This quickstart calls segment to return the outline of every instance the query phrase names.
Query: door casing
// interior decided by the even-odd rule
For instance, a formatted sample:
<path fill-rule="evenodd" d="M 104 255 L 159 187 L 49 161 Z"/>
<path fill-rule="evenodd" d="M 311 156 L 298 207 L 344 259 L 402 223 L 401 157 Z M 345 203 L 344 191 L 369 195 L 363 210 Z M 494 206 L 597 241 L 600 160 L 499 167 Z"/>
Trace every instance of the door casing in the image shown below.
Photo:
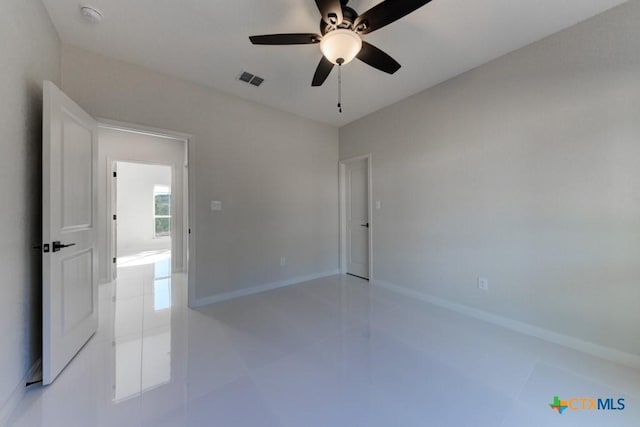
<path fill-rule="evenodd" d="M 106 159 L 105 171 L 108 176 L 112 173 L 112 165 L 116 162 L 120 161 L 147 164 L 160 164 L 172 167 L 172 191 L 180 191 L 182 202 L 179 206 L 172 206 L 172 215 L 181 216 L 181 229 L 172 229 L 172 235 L 173 269 L 174 273 L 192 271 L 194 261 L 195 239 L 194 228 L 189 207 L 193 196 L 191 192 L 193 183 L 189 166 L 190 146 L 191 135 L 183 133 L 105 119 L 98 118 L 98 126 L 105 129 L 148 135 L 169 139 L 184 143 L 184 160 L 180 166 L 183 170 L 182 174 L 178 174 L 178 164 L 169 164 L 161 161 L 145 160 L 144 155 L 131 156 L 127 155 L 117 156 L 109 155 Z M 114 209 L 112 203 L 113 183 L 111 179 L 107 179 L 106 186 L 106 195 L 100 195 L 106 202 L 106 224 L 100 224 L 106 228 L 106 242 L 107 254 L 101 257 L 101 262 L 110 260 L 114 256 L 115 250 L 114 243 L 111 237 L 114 229 L 114 223 L 111 219 Z M 189 275 L 189 302 L 195 296 L 191 275 Z M 112 281 L 116 273 L 116 268 L 114 264 L 111 271 Z"/>

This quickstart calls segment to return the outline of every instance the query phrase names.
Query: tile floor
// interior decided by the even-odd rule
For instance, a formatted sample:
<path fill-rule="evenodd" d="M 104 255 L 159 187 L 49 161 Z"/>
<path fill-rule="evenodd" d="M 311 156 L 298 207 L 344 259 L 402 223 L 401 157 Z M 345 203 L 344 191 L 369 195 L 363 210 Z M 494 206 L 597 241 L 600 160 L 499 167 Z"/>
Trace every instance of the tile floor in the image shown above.
<path fill-rule="evenodd" d="M 640 426 L 640 372 L 519 334 L 380 289 L 352 276 L 335 276 L 194 310 L 186 309 L 186 279 L 182 274 L 170 276 L 168 255 L 155 253 L 133 258 L 119 265 L 119 281 L 100 288 L 100 329 L 51 387 L 32 386 L 9 424 L 13 427 L 57 426 L 217 426 L 294 427 L 335 426 L 497 426 Z M 571 397 L 624 397 L 626 408 L 622 411 L 566 411 L 561 415 L 549 408 L 555 394 L 566 400 Z"/>

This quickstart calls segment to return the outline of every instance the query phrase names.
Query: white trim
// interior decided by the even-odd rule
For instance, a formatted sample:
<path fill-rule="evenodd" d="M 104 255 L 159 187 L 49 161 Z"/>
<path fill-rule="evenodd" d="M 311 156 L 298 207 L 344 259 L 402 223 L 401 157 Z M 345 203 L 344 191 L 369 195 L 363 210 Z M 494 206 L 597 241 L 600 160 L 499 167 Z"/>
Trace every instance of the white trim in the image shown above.
<path fill-rule="evenodd" d="M 7 400 L 0 408 L 0 427 L 6 426 L 10 418 L 26 393 L 26 383 L 34 378 L 35 374 L 40 370 L 42 360 L 38 359 L 31 367 L 20 381 L 15 387 L 13 391 Z"/>
<path fill-rule="evenodd" d="M 346 243 L 347 229 L 346 212 L 347 200 L 346 189 L 344 184 L 346 177 L 346 166 L 343 162 L 338 162 L 338 190 L 339 194 L 338 205 L 338 221 L 339 227 L 338 234 L 339 238 L 338 243 L 338 266 L 341 274 L 347 274 L 347 247 Z"/>
<path fill-rule="evenodd" d="M 349 163 L 367 159 L 368 189 L 368 221 L 369 225 L 368 232 L 368 236 L 369 280 L 373 280 L 373 230 L 374 226 L 373 217 L 373 200 L 372 153 L 367 154 L 342 160 L 339 161 L 339 267 L 342 274 L 347 274 L 346 249 L 346 168 Z"/>
<path fill-rule="evenodd" d="M 135 124 L 103 118 L 96 118 L 99 127 L 147 135 L 171 139 L 175 139 L 186 142 L 193 138 L 193 135 L 175 131 Z"/>
<path fill-rule="evenodd" d="M 346 189 L 344 184 L 346 180 L 346 165 L 339 161 L 339 236 L 339 269 L 341 274 L 346 274 Z"/>
<path fill-rule="evenodd" d="M 187 243 L 183 263 L 186 267 L 187 279 L 187 301 L 188 307 L 193 308 L 196 301 L 195 262 L 196 234 L 195 229 L 196 226 L 194 205 L 196 200 L 195 190 L 196 186 L 195 175 L 192 171 L 191 163 L 192 150 L 187 142 L 184 169 L 185 167 L 184 180 L 185 194 L 188 198 L 183 202 L 183 207 L 186 211 L 185 216 L 187 222 L 184 228 L 184 238 Z"/>
<path fill-rule="evenodd" d="M 384 281 L 377 280 L 370 282 L 375 286 L 410 297 L 484 321 L 524 334 L 573 349 L 593 356 L 637 369 L 640 369 L 640 356 L 607 347 L 574 337 L 501 316 L 493 314 L 411 289 Z"/>
<path fill-rule="evenodd" d="M 200 307 L 211 304 L 237 298 L 250 295 L 264 292 L 280 288 L 294 285 L 313 280 L 340 274 L 339 270 L 334 270 L 326 272 L 303 276 L 251 287 L 234 291 L 213 295 L 206 297 L 197 299 L 193 301 L 192 308 Z"/>

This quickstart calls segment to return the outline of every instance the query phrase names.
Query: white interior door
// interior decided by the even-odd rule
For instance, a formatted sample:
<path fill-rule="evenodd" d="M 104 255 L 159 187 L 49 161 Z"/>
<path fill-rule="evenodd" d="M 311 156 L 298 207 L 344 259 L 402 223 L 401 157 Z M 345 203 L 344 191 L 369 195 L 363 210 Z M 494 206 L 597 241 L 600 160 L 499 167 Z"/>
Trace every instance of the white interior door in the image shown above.
<path fill-rule="evenodd" d="M 345 195 L 346 207 L 346 255 L 347 273 L 368 279 L 369 275 L 369 213 L 368 180 L 368 159 L 357 160 L 346 165 L 346 191 Z"/>
<path fill-rule="evenodd" d="M 117 249 L 118 241 L 117 234 L 118 236 L 117 197 L 118 199 L 117 190 L 117 162 L 113 161 L 112 164 L 112 171 L 110 176 L 111 182 L 111 204 L 112 234 L 111 238 L 112 242 L 111 249 L 111 280 L 116 280 L 117 276 Z"/>
<path fill-rule="evenodd" d="M 96 331 L 98 322 L 96 205 L 97 207 L 97 122 L 85 112 L 51 82 L 44 82 L 43 131 L 43 384 L 50 384 Z"/>

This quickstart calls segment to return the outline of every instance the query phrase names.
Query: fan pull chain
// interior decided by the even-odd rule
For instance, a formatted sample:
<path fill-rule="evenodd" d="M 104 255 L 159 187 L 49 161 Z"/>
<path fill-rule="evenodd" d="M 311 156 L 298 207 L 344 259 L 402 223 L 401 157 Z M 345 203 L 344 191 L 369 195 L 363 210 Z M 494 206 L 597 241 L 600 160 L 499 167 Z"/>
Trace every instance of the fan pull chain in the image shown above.
<path fill-rule="evenodd" d="M 337 106 L 339 110 L 340 113 L 342 113 L 341 96 L 341 63 L 338 63 L 338 102 Z"/>

